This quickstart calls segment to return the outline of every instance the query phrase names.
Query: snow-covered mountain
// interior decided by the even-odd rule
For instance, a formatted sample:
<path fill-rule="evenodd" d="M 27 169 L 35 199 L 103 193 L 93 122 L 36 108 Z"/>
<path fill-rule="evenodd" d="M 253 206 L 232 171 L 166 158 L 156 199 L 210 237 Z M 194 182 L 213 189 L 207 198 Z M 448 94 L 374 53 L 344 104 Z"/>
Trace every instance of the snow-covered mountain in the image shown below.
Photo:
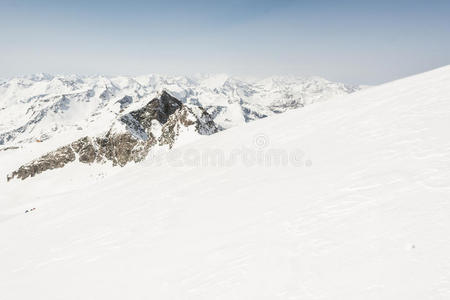
<path fill-rule="evenodd" d="M 371 299 L 450 299 L 450 220 L 450 138 L 450 66 L 361 91 L 342 97 L 239 126 L 175 147 L 173 151 L 157 154 L 150 160 L 120 168 L 98 165 L 89 167 L 76 161 L 65 168 L 52 170 L 25 181 L 0 182 L 0 292 L 4 299 L 272 299 L 346 299 L 350 300 Z M 25 149 L 0 152 L 1 166 L 30 155 Z M 35 151 L 42 151 L 43 143 L 34 143 Z"/>
<path fill-rule="evenodd" d="M 0 82 L 0 145 L 9 146 L 38 141 L 46 141 L 56 136 L 70 136 L 77 138 L 96 135 L 106 130 L 113 121 L 127 108 L 137 109 L 143 106 L 158 93 L 165 90 L 189 107 L 198 106 L 204 107 L 220 128 L 229 128 L 239 124 L 303 106 L 307 104 L 354 92 L 360 88 L 332 82 L 319 78 L 274 77 L 256 81 L 246 81 L 224 75 L 183 77 L 154 75 L 137 77 L 115 77 L 109 78 L 101 76 L 84 77 L 80 76 L 54 76 L 46 74 L 37 74 L 31 76 L 16 78 Z"/>
<path fill-rule="evenodd" d="M 208 135 L 216 133 L 218 129 L 211 116 L 200 106 L 188 107 L 164 91 L 140 109 L 127 112 L 113 122 L 103 134 L 96 136 L 86 136 L 50 152 L 28 163 L 23 165 L 8 176 L 8 181 L 14 178 L 26 179 L 48 170 L 65 167 L 69 163 L 76 161 L 89 164 L 111 162 L 113 166 L 119 165 L 123 167 L 129 162 L 139 162 L 145 159 L 152 148 L 156 146 L 171 149 L 178 140 L 192 140 L 200 135 Z"/>

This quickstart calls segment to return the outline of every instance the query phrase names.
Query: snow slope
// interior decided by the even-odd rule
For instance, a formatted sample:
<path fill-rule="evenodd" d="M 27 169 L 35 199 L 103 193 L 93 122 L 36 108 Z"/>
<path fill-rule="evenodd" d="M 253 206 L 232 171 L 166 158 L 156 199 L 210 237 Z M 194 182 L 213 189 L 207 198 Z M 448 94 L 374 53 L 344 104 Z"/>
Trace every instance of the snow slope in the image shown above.
<path fill-rule="evenodd" d="M 2 183 L 0 199 L 0 289 L 3 299 L 382 299 L 450 299 L 450 152 L 450 65 L 443 68 L 355 93 L 329 102 L 325 102 L 229 129 L 182 146 L 167 154 L 156 156 L 141 164 L 118 169 L 99 166 L 92 168 L 77 164 L 67 168 L 51 171 L 30 180 Z M 224 155 L 224 162 L 207 160 L 213 153 Z M 278 165 L 273 154 L 287 155 L 287 160 Z M 23 212 L 34 207 L 34 212 Z"/>

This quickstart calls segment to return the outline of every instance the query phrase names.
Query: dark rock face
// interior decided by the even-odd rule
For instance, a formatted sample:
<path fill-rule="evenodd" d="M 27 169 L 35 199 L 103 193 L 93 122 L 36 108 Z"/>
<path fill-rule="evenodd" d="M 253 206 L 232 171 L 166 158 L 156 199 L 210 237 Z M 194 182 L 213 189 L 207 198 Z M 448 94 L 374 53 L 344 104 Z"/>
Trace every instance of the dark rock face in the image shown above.
<path fill-rule="evenodd" d="M 143 160 L 154 145 L 167 145 L 172 148 L 183 127 L 195 126 L 196 132 L 202 135 L 208 135 L 217 132 L 217 128 L 211 116 L 202 108 L 196 108 L 195 112 L 164 91 L 160 97 L 152 100 L 145 106 L 140 109 L 131 112 L 121 117 L 119 122 L 127 127 L 124 132 L 118 132 L 112 128 L 104 135 L 95 137 L 84 137 L 45 155 L 21 167 L 7 176 L 8 181 L 14 178 L 25 179 L 48 170 L 60 168 L 78 159 L 79 162 L 90 164 L 111 161 L 113 165 L 125 166 L 129 162 L 138 162 Z M 161 129 L 153 129 L 155 122 L 159 123 Z"/>
<path fill-rule="evenodd" d="M 133 98 L 130 96 L 125 96 L 116 102 L 120 104 L 120 108 L 123 109 L 127 108 L 133 101 Z"/>
<path fill-rule="evenodd" d="M 64 167 L 67 163 L 74 161 L 76 157 L 73 149 L 69 146 L 65 146 L 60 148 L 53 152 L 49 153 L 34 161 L 26 165 L 22 166 L 11 174 L 6 177 L 8 181 L 14 178 L 24 179 L 30 176 L 33 176 L 47 170 L 55 169 Z"/>
<path fill-rule="evenodd" d="M 150 127 L 150 122 L 155 119 L 162 124 L 166 123 L 170 115 L 172 115 L 176 110 L 180 109 L 183 105 L 179 100 L 173 97 L 166 92 L 163 92 L 159 98 L 156 98 L 150 101 L 147 105 L 140 109 L 130 113 L 133 118 L 135 119 L 145 127 Z"/>
<path fill-rule="evenodd" d="M 249 122 L 255 120 L 264 118 L 268 116 L 268 115 L 260 113 L 256 110 L 253 110 L 251 106 L 248 106 L 242 105 L 242 109 L 245 121 L 245 122 Z"/>
<path fill-rule="evenodd" d="M 0 151 L 4 151 L 13 150 L 19 149 L 21 147 L 15 146 L 9 146 L 11 147 L 0 148 Z"/>

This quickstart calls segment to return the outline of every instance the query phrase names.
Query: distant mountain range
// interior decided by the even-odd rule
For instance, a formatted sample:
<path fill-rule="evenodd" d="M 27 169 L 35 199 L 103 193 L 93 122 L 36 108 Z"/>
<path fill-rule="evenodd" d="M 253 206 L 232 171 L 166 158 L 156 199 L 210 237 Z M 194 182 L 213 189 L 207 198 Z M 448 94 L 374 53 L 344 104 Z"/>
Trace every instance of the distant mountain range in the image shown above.
<path fill-rule="evenodd" d="M 224 75 L 194 76 L 190 77 L 154 75 L 135 77 L 111 77 L 97 76 L 87 77 L 75 75 L 67 76 L 55 76 L 47 74 L 36 74 L 29 76 L 0 81 L 0 145 L 9 146 L 30 142 L 45 141 L 61 135 L 79 137 L 96 135 L 108 129 L 114 120 L 131 111 L 141 108 L 163 90 L 178 99 L 188 107 L 203 107 L 213 119 L 219 130 L 230 128 L 236 125 L 280 113 L 319 101 L 327 100 L 332 97 L 351 93 L 360 89 L 360 87 L 331 82 L 318 77 L 305 78 L 291 77 L 272 77 L 256 81 L 247 81 Z"/>
<path fill-rule="evenodd" d="M 259 81 L 249 82 L 222 75 L 191 77 L 173 77 L 154 75 L 133 78 L 123 77 L 108 78 L 104 77 L 56 76 L 39 74 L 26 77 L 11 79 L 0 83 L 0 150 L 16 150 L 20 148 L 33 154 L 7 171 L 7 179 L 17 178 L 24 179 L 51 169 L 61 168 L 74 161 L 90 164 L 110 162 L 114 165 L 123 166 L 130 162 L 138 162 L 146 158 L 149 152 L 156 147 L 171 148 L 182 141 L 191 141 L 201 135 L 208 135 L 247 122 L 277 114 L 335 96 L 353 93 L 361 88 L 332 82 L 319 78 L 274 77 Z M 38 152 L 35 145 L 44 144 Z"/>

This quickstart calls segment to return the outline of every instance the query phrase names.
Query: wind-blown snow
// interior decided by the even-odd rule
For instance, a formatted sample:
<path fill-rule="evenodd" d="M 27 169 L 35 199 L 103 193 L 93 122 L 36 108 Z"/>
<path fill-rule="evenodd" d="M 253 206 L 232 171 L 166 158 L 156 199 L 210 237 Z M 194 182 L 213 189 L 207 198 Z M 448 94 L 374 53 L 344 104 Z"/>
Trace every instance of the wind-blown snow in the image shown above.
<path fill-rule="evenodd" d="M 26 181 L 14 181 L 0 186 L 0 290 L 3 299 L 359 299 L 450 299 L 450 293 L 450 200 L 450 66 L 366 90 L 331 101 L 321 103 L 233 128 L 179 147 L 171 152 L 150 158 L 147 162 L 118 169 L 74 164 L 68 168 L 51 171 Z M 289 155 L 282 167 L 273 160 L 262 160 L 275 151 Z M 212 153 L 222 153 L 227 160 L 218 165 L 202 158 Z M 37 209 L 27 213 L 23 212 L 33 207 Z"/>

